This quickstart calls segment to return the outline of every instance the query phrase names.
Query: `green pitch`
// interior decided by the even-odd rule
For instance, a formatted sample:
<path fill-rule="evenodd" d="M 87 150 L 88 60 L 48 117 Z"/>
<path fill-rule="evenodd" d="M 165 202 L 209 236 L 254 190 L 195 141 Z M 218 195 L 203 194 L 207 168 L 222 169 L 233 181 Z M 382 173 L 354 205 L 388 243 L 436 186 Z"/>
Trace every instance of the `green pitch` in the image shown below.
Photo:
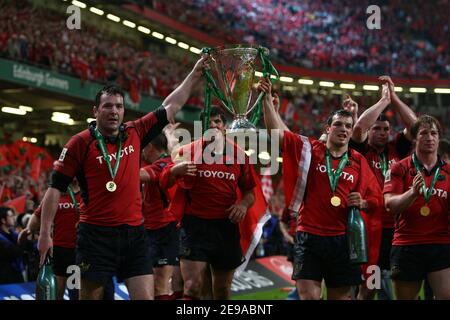
<path fill-rule="evenodd" d="M 289 292 L 285 292 L 278 288 L 279 289 L 274 289 L 270 291 L 259 292 L 255 293 L 239 295 L 235 296 L 232 297 L 232 300 L 284 300 L 286 299 Z"/>

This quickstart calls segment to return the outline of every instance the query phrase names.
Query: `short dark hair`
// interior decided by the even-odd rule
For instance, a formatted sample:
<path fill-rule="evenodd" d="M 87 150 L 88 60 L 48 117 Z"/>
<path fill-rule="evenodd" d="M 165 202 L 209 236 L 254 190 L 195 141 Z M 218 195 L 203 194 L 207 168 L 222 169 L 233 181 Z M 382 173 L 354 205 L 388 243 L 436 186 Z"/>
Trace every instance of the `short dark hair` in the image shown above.
<path fill-rule="evenodd" d="M 0 208 L 0 224 L 2 219 L 6 219 L 7 217 L 8 211 L 10 211 L 14 212 L 14 210 L 8 207 L 2 206 Z"/>
<path fill-rule="evenodd" d="M 219 107 L 214 106 L 211 108 L 210 117 L 220 116 L 221 119 L 224 124 L 226 124 L 226 117 L 224 111 Z M 200 114 L 200 120 L 203 122 L 205 115 L 204 111 L 203 110 Z"/>
<path fill-rule="evenodd" d="M 435 117 L 428 115 L 425 114 L 420 116 L 419 117 L 416 122 L 412 125 L 410 130 L 411 134 L 414 139 L 416 138 L 420 128 L 424 126 L 430 126 L 430 129 L 433 125 L 435 125 L 438 131 L 439 136 L 441 136 L 442 128 L 439 122 Z"/>
<path fill-rule="evenodd" d="M 441 139 L 439 142 L 438 154 L 441 155 L 441 156 L 446 154 L 447 155 L 450 157 L 450 141 L 446 139 Z"/>
<path fill-rule="evenodd" d="M 329 116 L 327 120 L 327 125 L 331 126 L 333 119 L 334 116 L 343 117 L 348 117 L 352 118 L 352 128 L 354 124 L 353 121 L 353 114 L 349 111 L 344 109 L 340 109 L 332 112 Z"/>
<path fill-rule="evenodd" d="M 384 122 L 385 121 L 389 122 L 389 120 L 386 115 L 385 113 L 381 113 L 376 120 L 376 121 L 380 121 Z"/>
<path fill-rule="evenodd" d="M 161 133 L 152 140 L 150 142 L 157 150 L 162 151 L 167 151 L 168 140 L 164 133 Z"/>
<path fill-rule="evenodd" d="M 103 94 L 110 95 L 119 95 L 124 99 L 125 99 L 124 95 L 124 91 L 118 86 L 114 85 L 107 85 L 97 92 L 95 99 L 95 106 L 98 107 L 99 107 L 101 99 L 101 97 Z"/>

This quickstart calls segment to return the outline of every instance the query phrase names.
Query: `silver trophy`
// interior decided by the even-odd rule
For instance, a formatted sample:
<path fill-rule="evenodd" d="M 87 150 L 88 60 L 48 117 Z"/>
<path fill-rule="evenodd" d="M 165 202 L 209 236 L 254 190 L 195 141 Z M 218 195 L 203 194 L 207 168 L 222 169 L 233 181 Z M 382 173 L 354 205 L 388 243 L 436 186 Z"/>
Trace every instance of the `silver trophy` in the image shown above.
<path fill-rule="evenodd" d="M 252 88 L 255 72 L 255 65 L 257 57 L 264 59 L 263 64 L 273 68 L 267 57 L 269 49 L 261 47 L 236 45 L 227 47 L 219 47 L 206 50 L 211 58 L 211 69 L 204 73 L 210 90 L 215 94 L 224 109 L 233 115 L 234 120 L 228 128 L 229 132 L 236 132 L 256 129 L 255 125 L 259 120 L 261 113 L 261 107 L 260 102 L 262 97 L 261 93 L 254 105 L 250 105 L 252 100 Z M 210 97 L 205 97 L 205 112 L 207 113 L 210 106 Z M 249 120 L 252 110 L 256 114 Z"/>

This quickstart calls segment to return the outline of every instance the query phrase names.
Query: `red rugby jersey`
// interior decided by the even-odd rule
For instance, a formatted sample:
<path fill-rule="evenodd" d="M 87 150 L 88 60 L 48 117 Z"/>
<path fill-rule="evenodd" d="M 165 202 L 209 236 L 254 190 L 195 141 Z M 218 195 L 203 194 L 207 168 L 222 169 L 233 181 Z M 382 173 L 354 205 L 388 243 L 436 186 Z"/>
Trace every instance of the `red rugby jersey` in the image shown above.
<path fill-rule="evenodd" d="M 187 189 L 187 202 L 185 210 L 186 214 L 195 216 L 206 219 L 227 219 L 230 213 L 224 211 L 237 202 L 238 196 L 237 189 L 239 188 L 241 192 L 245 192 L 254 188 L 256 184 L 250 171 L 249 159 L 243 152 L 239 155 L 245 155 L 245 163 L 241 164 L 236 163 L 238 154 L 236 151 L 234 164 L 226 164 L 227 160 L 225 155 L 222 156 L 222 164 L 215 163 L 211 164 L 207 164 L 203 160 L 201 164 L 196 164 L 197 172 L 195 179 L 189 179 L 193 188 Z M 183 148 L 184 150 L 188 150 L 195 147 L 199 142 L 197 141 Z M 190 156 L 193 162 L 198 161 L 196 152 L 191 152 Z"/>
<path fill-rule="evenodd" d="M 421 165 L 422 172 L 424 175 L 426 186 L 429 187 L 434 174 L 438 166 L 442 167 L 439 176 L 433 189 L 428 206 L 430 207 L 431 213 L 427 216 L 421 216 L 420 211 L 421 207 L 425 205 L 425 200 L 422 191 L 415 201 L 403 212 L 396 216 L 395 230 L 393 241 L 393 245 L 410 245 L 440 243 L 450 243 L 449 228 L 449 206 L 448 193 L 450 189 L 450 165 L 439 160 L 437 164 L 430 173 Z M 412 157 L 409 156 L 393 166 L 387 176 L 384 187 L 383 193 L 402 194 L 412 187 L 414 177 L 417 173 L 416 169 L 412 161 Z"/>
<path fill-rule="evenodd" d="M 71 138 L 64 148 L 54 168 L 58 172 L 71 178 L 77 176 L 80 185 L 83 201 L 81 207 L 80 221 L 101 226 L 116 226 L 125 224 L 133 226 L 141 225 L 143 221 L 140 185 L 140 156 L 141 146 L 150 141 L 161 132 L 162 128 L 168 123 L 165 108 L 160 108 L 134 121 L 126 122 L 124 131 L 126 138 L 122 145 L 120 165 L 114 180 L 117 186 L 115 192 L 106 191 L 106 183 L 112 180 L 107 166 L 104 160 L 95 138 L 89 129 L 81 132 Z M 117 149 L 116 143 L 105 143 L 112 167 L 114 167 Z"/>
<path fill-rule="evenodd" d="M 311 164 L 308 172 L 306 189 L 303 202 L 300 208 L 297 231 L 302 231 L 322 236 L 335 236 L 345 234 L 349 208 L 347 205 L 347 196 L 351 191 L 360 192 L 363 199 L 367 200 L 369 204 L 368 212 L 374 210 L 381 205 L 381 192 L 377 184 L 375 189 L 370 189 L 372 183 L 376 184 L 376 180 L 366 160 L 361 154 L 354 150 L 349 149 L 349 162 L 344 168 L 339 180 L 335 194 L 341 198 L 341 205 L 337 207 L 332 206 L 330 201 L 333 195 L 326 170 L 325 159 L 326 145 L 320 141 L 309 138 L 312 146 Z M 297 135 L 289 131 L 285 131 L 284 136 L 283 157 L 296 157 L 295 155 L 301 154 L 303 143 L 302 139 Z M 332 168 L 337 169 L 340 160 L 332 157 Z"/>
<path fill-rule="evenodd" d="M 159 186 L 159 178 L 164 168 L 172 163 L 170 155 L 157 160 L 153 163 L 143 168 L 151 177 L 151 181 L 143 184 L 144 188 L 143 214 L 144 218 L 144 225 L 146 229 L 153 230 L 158 229 L 163 227 L 171 222 L 176 221 L 176 219 L 174 215 L 168 211 L 169 198 L 167 193 Z"/>
<path fill-rule="evenodd" d="M 349 146 L 364 155 L 368 163 L 376 177 L 381 189 L 383 189 L 384 183 L 384 177 L 382 171 L 380 152 L 370 145 L 368 143 L 368 138 L 362 143 L 356 143 L 351 140 Z M 395 139 L 387 144 L 382 153 L 385 155 L 388 163 L 388 169 L 392 167 L 392 165 L 396 163 L 410 154 L 412 145 L 410 141 L 405 136 L 403 133 L 398 133 Z M 394 228 L 394 218 L 392 214 L 383 209 L 382 214 L 382 224 L 383 228 Z"/>
<path fill-rule="evenodd" d="M 53 231 L 53 242 L 54 246 L 69 248 L 75 248 L 76 240 L 76 225 L 78 221 L 78 213 L 72 201 L 72 199 L 68 193 L 62 194 L 58 205 L 58 209 L 56 213 L 54 222 Z M 37 217 L 41 218 L 41 204 L 35 211 L 34 213 Z M 74 196 L 79 206 L 82 199 L 79 192 Z"/>

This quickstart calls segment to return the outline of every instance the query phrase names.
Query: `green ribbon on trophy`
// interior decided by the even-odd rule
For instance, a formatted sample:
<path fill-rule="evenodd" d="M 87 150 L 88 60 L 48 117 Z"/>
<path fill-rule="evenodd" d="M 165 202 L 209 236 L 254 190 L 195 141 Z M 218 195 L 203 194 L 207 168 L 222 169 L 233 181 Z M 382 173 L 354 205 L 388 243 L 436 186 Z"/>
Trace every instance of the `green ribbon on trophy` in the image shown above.
<path fill-rule="evenodd" d="M 256 126 L 260 119 L 262 112 L 262 100 L 264 93 L 260 93 L 253 106 L 250 107 L 251 94 L 255 70 L 255 61 L 258 55 L 260 59 L 263 70 L 263 77 L 269 77 L 272 75 L 279 78 L 279 75 L 269 59 L 268 54 L 268 49 L 261 46 L 257 47 L 238 45 L 229 47 L 205 48 L 202 49 L 202 53 L 210 55 L 212 62 L 211 70 L 204 70 L 205 83 L 204 98 L 204 106 L 203 133 L 209 128 L 209 123 L 211 108 L 211 101 L 212 93 L 218 99 L 224 109 L 234 116 L 234 120 L 229 127 L 230 132 L 234 132 L 244 130 L 255 130 Z M 250 121 L 246 118 L 251 114 Z"/>
<path fill-rule="evenodd" d="M 122 144 L 122 140 L 118 136 L 116 144 L 117 148 L 116 157 L 116 161 L 113 170 L 112 168 L 104 139 L 102 135 L 96 127 L 94 133 L 100 149 L 102 153 L 104 159 L 106 163 L 111 176 L 112 180 L 106 183 L 106 188 L 109 192 L 113 192 L 116 190 L 117 186 L 114 180 L 118 170 L 120 162 L 120 156 Z"/>

